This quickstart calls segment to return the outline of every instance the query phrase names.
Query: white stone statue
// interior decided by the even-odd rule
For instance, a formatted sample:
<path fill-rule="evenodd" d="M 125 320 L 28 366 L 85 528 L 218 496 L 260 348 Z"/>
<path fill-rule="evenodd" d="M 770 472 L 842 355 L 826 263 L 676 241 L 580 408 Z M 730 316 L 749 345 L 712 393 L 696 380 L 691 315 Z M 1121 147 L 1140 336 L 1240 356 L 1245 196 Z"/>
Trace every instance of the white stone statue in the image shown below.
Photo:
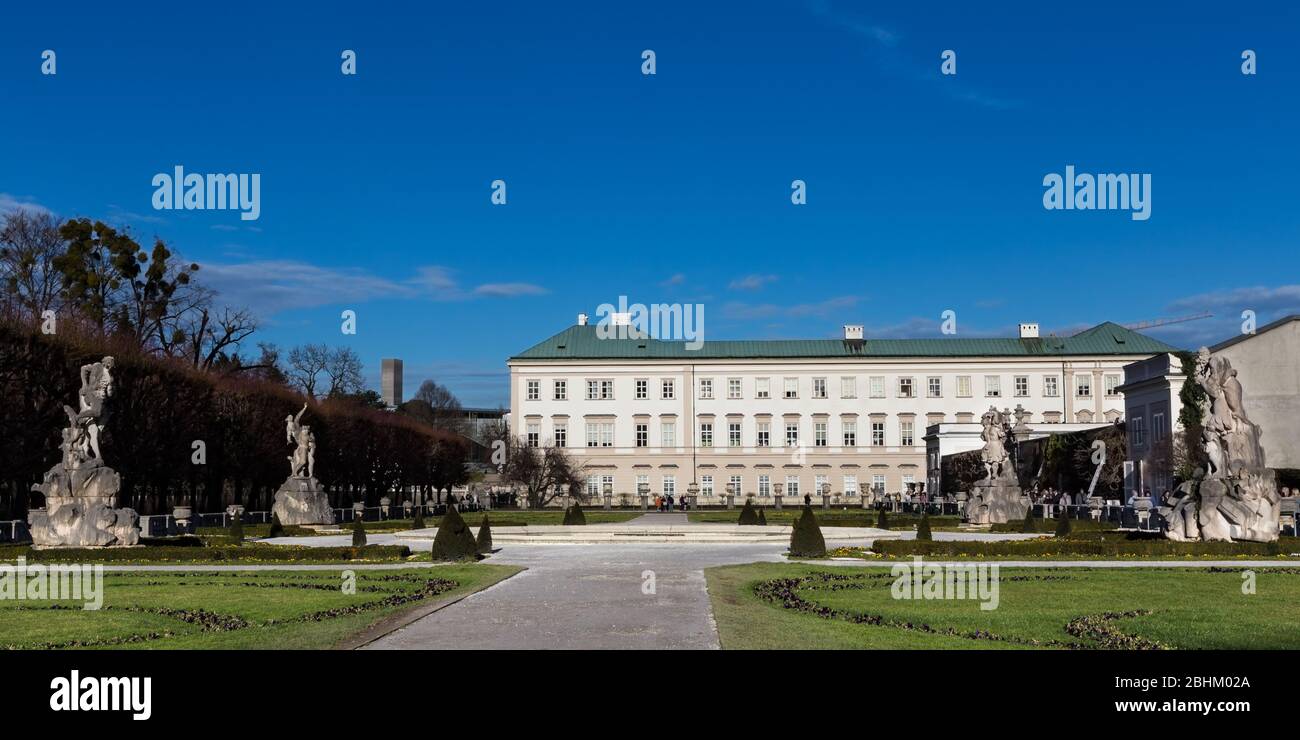
<path fill-rule="evenodd" d="M 1206 396 L 1200 403 L 1202 422 L 1201 444 L 1206 456 L 1206 468 L 1197 470 L 1194 479 L 1182 483 L 1161 509 L 1168 538 L 1177 541 L 1199 540 L 1212 541 L 1242 540 L 1268 542 L 1277 540 L 1280 511 L 1274 471 L 1265 467 L 1264 452 L 1259 442 L 1260 428 L 1248 419 L 1244 407 L 1244 391 L 1235 371 L 1225 357 L 1215 357 L 1203 346 L 1198 352 L 1195 373 L 1191 379 L 1205 391 Z"/>
<path fill-rule="evenodd" d="M 283 525 L 334 524 L 334 513 L 329 503 L 328 496 L 314 476 L 316 439 L 309 426 L 301 423 L 308 406 L 305 402 L 303 408 L 295 415 L 286 415 L 286 442 L 296 445 L 292 455 L 287 458 L 290 464 L 290 475 L 275 495 L 272 510 Z"/>
<path fill-rule="evenodd" d="M 1009 411 L 999 411 L 993 406 L 980 419 L 983 426 L 980 438 L 985 442 L 980 455 L 986 471 L 985 477 L 973 485 L 966 505 L 963 509 L 963 517 L 966 522 L 979 525 L 1001 523 L 1026 516 L 1027 507 L 1011 462 L 1007 443 L 1010 435 L 1008 424 L 1011 415 Z"/>
<path fill-rule="evenodd" d="M 980 437 L 984 442 L 984 446 L 981 452 L 981 459 L 986 469 L 986 480 L 992 480 L 1003 476 L 1009 456 L 1006 446 L 1007 433 L 1005 416 L 992 406 L 982 417 L 983 430 Z"/>
<path fill-rule="evenodd" d="M 314 456 L 316 444 L 314 435 L 311 431 L 309 426 L 301 424 L 301 419 L 308 407 L 305 402 L 303 408 L 295 415 L 286 416 L 286 436 L 288 442 L 296 445 L 294 452 L 288 459 L 291 465 L 291 477 L 314 478 Z"/>

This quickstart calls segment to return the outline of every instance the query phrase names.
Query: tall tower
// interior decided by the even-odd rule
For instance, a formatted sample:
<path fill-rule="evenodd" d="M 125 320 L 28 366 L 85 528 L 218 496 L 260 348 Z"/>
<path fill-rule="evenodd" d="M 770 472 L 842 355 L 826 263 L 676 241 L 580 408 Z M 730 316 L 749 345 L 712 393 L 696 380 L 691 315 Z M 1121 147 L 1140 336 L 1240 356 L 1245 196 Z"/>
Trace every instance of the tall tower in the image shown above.
<path fill-rule="evenodd" d="M 381 392 L 384 402 L 391 407 L 395 407 L 403 403 L 403 363 L 401 359 L 391 358 L 381 360 Z"/>

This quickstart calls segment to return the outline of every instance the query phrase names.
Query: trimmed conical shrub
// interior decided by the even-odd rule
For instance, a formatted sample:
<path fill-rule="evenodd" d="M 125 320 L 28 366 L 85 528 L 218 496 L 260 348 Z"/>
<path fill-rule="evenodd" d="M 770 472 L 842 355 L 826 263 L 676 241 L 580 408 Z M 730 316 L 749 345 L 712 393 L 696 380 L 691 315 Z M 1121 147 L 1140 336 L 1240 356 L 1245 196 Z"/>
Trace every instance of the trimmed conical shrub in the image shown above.
<path fill-rule="evenodd" d="M 421 529 L 425 528 L 425 524 L 423 516 L 423 506 L 416 507 L 412 527 L 412 529 Z"/>
<path fill-rule="evenodd" d="M 757 525 L 759 522 L 758 514 L 753 505 L 751 500 L 747 498 L 740 513 L 737 523 L 740 525 Z"/>
<path fill-rule="evenodd" d="M 273 516 L 270 527 L 268 537 L 279 537 L 284 535 L 284 528 L 277 514 L 273 514 Z"/>
<path fill-rule="evenodd" d="M 483 555 L 490 554 L 493 548 L 492 536 L 488 516 L 484 514 L 477 537 L 477 541 L 478 553 Z"/>
<path fill-rule="evenodd" d="M 758 512 L 758 520 L 757 524 L 760 525 L 765 526 L 767 523 L 764 512 L 764 510 L 760 508 Z"/>
<path fill-rule="evenodd" d="M 575 503 L 570 508 L 566 510 L 562 524 L 565 525 L 586 525 L 585 515 L 582 510 L 579 503 Z"/>
<path fill-rule="evenodd" d="M 242 544 L 244 537 L 242 522 L 242 516 L 233 516 L 229 530 L 228 537 L 231 544 L 238 545 Z"/>
<path fill-rule="evenodd" d="M 367 536 L 362 517 L 355 514 L 352 529 L 352 546 L 357 548 L 366 546 L 367 542 Z"/>
<path fill-rule="evenodd" d="M 928 517 L 928 512 L 924 512 L 918 525 L 916 537 L 917 541 L 933 541 L 930 523 Z"/>
<path fill-rule="evenodd" d="M 431 556 L 434 561 L 476 559 L 478 555 L 478 545 L 471 530 L 459 513 L 454 507 L 450 507 L 441 519 L 432 545 Z"/>
<path fill-rule="evenodd" d="M 1037 527 L 1031 512 L 1027 512 L 1022 524 L 1021 533 L 1037 533 Z"/>
<path fill-rule="evenodd" d="M 796 520 L 792 530 L 789 551 L 791 556 L 798 557 L 824 557 L 826 553 L 825 542 L 815 515 L 809 505 L 805 505 L 800 516 Z"/>
<path fill-rule="evenodd" d="M 878 513 L 875 528 L 882 529 L 888 529 L 889 527 L 885 509 L 883 507 L 878 509 Z"/>
<path fill-rule="evenodd" d="M 1068 509 L 1062 506 L 1062 511 L 1056 526 L 1055 535 L 1058 537 L 1068 536 L 1071 532 L 1071 522 L 1068 513 Z"/>

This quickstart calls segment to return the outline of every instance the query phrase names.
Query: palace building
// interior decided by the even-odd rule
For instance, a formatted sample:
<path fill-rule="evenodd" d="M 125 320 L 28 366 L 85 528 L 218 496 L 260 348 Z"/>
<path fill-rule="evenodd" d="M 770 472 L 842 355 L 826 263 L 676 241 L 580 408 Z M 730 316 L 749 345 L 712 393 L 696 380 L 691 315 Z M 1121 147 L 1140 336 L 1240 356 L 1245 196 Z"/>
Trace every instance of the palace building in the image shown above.
<path fill-rule="evenodd" d="M 577 323 L 509 359 L 512 432 L 528 445 L 564 447 L 587 467 L 589 495 L 601 494 L 611 485 L 616 501 L 629 501 L 644 486 L 653 494 L 685 494 L 693 481 L 699 486 L 700 503 L 717 503 L 730 483 L 738 497 L 768 498 L 779 493 L 788 501 L 830 490 L 837 500 L 854 501 L 862 484 L 887 492 L 906 490 L 909 483 L 926 482 L 926 430 L 939 424 L 975 424 L 989 407 L 1020 409 L 1034 426 L 1110 423 L 1124 417 L 1123 366 L 1176 348 L 1113 323 L 1103 323 L 1069 337 L 1039 336 L 1037 324 L 1022 324 L 1015 338 L 871 339 L 860 325 L 846 325 L 842 339 L 707 341 L 691 350 L 682 342 L 643 338 L 602 338 L 582 314 Z"/>

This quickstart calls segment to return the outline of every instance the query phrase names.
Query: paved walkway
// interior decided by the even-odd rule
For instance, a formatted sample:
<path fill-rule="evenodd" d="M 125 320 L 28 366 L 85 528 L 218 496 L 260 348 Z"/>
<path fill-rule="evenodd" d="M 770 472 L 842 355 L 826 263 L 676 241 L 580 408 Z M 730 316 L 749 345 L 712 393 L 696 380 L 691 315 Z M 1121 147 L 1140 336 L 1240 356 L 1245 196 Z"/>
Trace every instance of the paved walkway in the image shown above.
<path fill-rule="evenodd" d="M 677 526 L 689 524 L 688 514 L 684 512 L 651 512 L 620 523 L 629 526 Z"/>

